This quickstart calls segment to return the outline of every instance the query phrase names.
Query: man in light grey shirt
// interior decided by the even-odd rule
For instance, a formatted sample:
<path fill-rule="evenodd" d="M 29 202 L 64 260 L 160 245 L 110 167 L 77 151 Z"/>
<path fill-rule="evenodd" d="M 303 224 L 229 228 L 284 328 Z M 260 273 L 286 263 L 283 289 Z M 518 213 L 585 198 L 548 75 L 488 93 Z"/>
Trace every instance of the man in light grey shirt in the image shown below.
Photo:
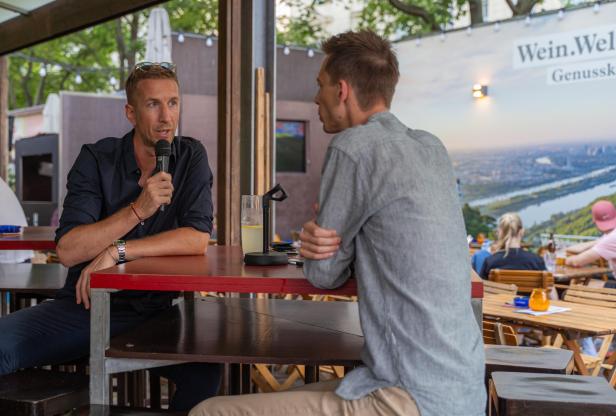
<path fill-rule="evenodd" d="M 202 414 L 262 414 L 275 415 L 300 414 L 441 416 L 446 415 L 475 416 L 485 414 L 484 361 L 483 343 L 471 306 L 470 259 L 453 170 L 445 148 L 437 138 L 427 132 L 408 128 L 388 111 L 399 75 L 397 60 L 389 42 L 368 31 L 343 33 L 326 41 L 322 47 L 326 55 L 318 77 L 319 91 L 315 98 L 325 132 L 336 133 L 328 149 L 322 175 L 318 219 L 306 223 L 301 235 L 306 277 L 318 288 L 337 288 L 349 278 L 353 265 L 359 292 L 359 313 L 365 340 L 362 358 L 365 365 L 352 371 L 340 382 L 317 383 L 304 390 L 223 399 Z"/>

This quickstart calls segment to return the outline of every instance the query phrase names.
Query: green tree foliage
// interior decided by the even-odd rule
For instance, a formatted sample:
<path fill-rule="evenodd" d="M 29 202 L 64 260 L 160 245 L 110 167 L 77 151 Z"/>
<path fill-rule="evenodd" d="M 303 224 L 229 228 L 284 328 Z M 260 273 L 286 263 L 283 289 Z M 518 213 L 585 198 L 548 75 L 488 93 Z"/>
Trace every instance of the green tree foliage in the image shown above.
<path fill-rule="evenodd" d="M 495 220 L 492 216 L 482 215 L 478 209 L 473 208 L 468 204 L 464 204 L 462 211 L 466 227 L 467 234 L 469 234 L 476 237 L 478 233 L 482 233 L 487 236 L 491 233 L 494 228 L 495 224 Z"/>
<path fill-rule="evenodd" d="M 307 46 L 315 46 L 327 36 L 321 25 L 320 17 L 316 7 L 331 2 L 326 0 L 313 0 L 309 2 L 302 0 L 279 0 L 277 6 L 284 10 L 288 10 L 292 13 L 284 13 L 279 16 L 277 23 L 277 27 L 276 40 L 278 44 L 285 44 Z"/>
<path fill-rule="evenodd" d="M 386 36 L 404 37 L 438 30 L 459 17 L 464 13 L 462 7 L 468 0 L 418 0 L 410 2 L 416 11 L 415 14 L 409 14 L 393 6 L 391 2 L 380 0 L 362 0 L 364 6 L 359 16 L 359 27 L 373 30 Z M 404 3 L 402 0 L 397 3 Z"/>
<path fill-rule="evenodd" d="M 18 108 L 43 104 L 48 94 L 62 90 L 100 92 L 110 92 L 121 89 L 131 67 L 144 57 L 145 49 L 144 37 L 150 8 L 32 47 L 10 56 L 9 93 L 9 108 Z M 163 4 L 169 14 L 172 30 L 206 34 L 216 34 L 218 19 L 218 0 L 173 0 Z M 44 66 L 46 74 L 42 77 L 40 71 Z M 115 78 L 115 84 L 110 83 Z"/>
<path fill-rule="evenodd" d="M 218 0 L 173 0 L 163 4 L 169 15 L 171 26 L 174 31 L 179 31 L 209 35 L 217 35 L 218 29 Z"/>

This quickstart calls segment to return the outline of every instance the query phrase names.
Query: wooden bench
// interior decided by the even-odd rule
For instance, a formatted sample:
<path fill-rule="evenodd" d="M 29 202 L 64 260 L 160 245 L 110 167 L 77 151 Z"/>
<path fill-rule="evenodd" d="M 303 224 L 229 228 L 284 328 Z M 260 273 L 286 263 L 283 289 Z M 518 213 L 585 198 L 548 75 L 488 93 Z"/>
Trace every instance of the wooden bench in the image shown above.
<path fill-rule="evenodd" d="M 548 415 L 569 416 L 616 415 L 616 393 L 606 380 L 600 377 L 594 377 L 570 375 L 505 372 L 493 372 L 489 392 L 490 400 L 489 415 L 508 416 L 544 416 Z"/>
<path fill-rule="evenodd" d="M 18 372 L 0 377 L 0 415 L 21 416 L 43 416 L 61 414 L 75 408 L 81 407 L 89 402 L 88 383 L 88 377 L 81 374 L 66 373 L 35 369 Z"/>
<path fill-rule="evenodd" d="M 486 377 L 489 377 L 492 372 L 500 371 L 519 372 L 542 373 L 567 374 L 571 374 L 573 370 L 573 354 L 570 350 L 498 345 L 485 345 L 486 372 Z"/>

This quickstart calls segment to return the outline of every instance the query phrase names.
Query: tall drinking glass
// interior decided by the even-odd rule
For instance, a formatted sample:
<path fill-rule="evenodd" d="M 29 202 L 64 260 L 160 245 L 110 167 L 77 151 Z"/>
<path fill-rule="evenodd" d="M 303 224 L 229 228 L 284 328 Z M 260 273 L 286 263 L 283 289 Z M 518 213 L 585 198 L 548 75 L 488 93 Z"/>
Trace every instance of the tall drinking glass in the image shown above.
<path fill-rule="evenodd" d="M 263 222 L 262 197 L 258 195 L 241 195 L 241 242 L 243 254 L 255 252 L 263 252 Z"/>

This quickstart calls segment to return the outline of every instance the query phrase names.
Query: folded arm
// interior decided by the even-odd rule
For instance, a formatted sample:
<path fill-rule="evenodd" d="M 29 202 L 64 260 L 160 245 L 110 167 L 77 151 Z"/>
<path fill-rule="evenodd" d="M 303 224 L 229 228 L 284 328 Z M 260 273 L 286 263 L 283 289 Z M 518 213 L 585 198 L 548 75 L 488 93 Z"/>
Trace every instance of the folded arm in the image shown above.
<path fill-rule="evenodd" d="M 362 180 L 357 163 L 344 153 L 334 148 L 329 148 L 321 181 L 319 200 L 320 211 L 316 221 L 310 221 L 304 225 L 304 230 L 302 240 L 302 254 L 309 259 L 305 263 L 304 271 L 309 281 L 316 287 L 330 289 L 343 285 L 350 275 L 350 267 L 355 259 L 355 238 L 365 220 L 365 194 Z"/>

